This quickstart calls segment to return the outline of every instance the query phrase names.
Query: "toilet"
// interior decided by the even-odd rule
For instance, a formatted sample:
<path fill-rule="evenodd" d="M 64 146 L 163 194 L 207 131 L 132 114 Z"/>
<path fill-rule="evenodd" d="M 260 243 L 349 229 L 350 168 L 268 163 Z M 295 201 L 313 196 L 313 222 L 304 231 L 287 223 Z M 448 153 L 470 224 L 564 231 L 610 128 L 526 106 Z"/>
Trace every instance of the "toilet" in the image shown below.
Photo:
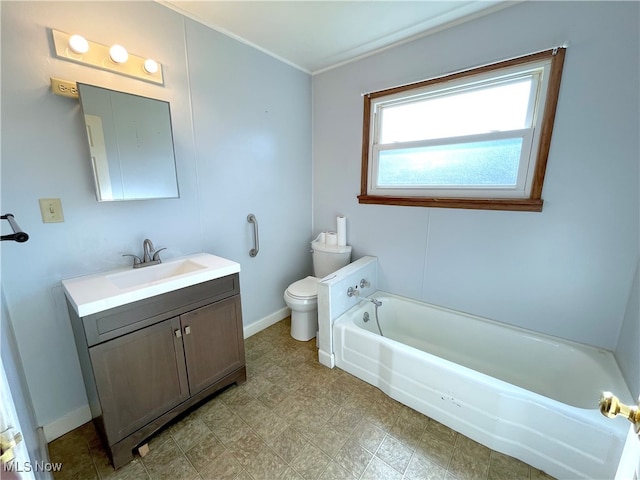
<path fill-rule="evenodd" d="M 314 240 L 312 244 L 313 270 L 314 276 L 308 276 L 291 284 L 284 293 L 284 299 L 287 305 L 291 310 L 291 334 L 294 339 L 302 341 L 307 341 L 315 337 L 318 329 L 318 321 L 317 284 L 319 280 L 349 264 L 351 257 L 351 246 L 328 245 Z"/>

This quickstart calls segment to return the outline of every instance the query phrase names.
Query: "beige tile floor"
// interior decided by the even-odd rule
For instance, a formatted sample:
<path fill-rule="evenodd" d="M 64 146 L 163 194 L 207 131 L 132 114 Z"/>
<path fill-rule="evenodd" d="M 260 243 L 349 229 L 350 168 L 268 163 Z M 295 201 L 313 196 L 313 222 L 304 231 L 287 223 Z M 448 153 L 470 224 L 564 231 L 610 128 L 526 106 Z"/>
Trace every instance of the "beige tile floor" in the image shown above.
<path fill-rule="evenodd" d="M 384 480 L 388 479 L 509 480 L 550 480 L 548 475 L 517 460 L 489 449 L 429 418 L 393 400 L 377 389 L 337 368 L 329 369 L 318 363 L 315 341 L 297 342 L 289 336 L 290 320 L 286 319 L 246 340 L 248 381 L 240 386 L 231 386 L 156 435 L 149 441 L 150 453 L 114 472 L 91 422 L 84 425 L 49 444 L 51 462 L 63 462 L 63 470 L 55 475 L 55 479 L 187 479 L 238 480 L 341 479 Z"/>

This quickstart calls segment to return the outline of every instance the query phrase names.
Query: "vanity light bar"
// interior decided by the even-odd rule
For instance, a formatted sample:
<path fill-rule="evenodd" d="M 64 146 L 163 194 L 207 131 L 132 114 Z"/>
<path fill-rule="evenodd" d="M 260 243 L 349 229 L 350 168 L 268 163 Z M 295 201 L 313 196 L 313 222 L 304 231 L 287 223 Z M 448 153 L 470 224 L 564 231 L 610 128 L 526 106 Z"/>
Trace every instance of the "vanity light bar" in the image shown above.
<path fill-rule="evenodd" d="M 58 58 L 106 70 L 153 83 L 164 85 L 162 65 L 154 60 L 131 54 L 122 45 L 114 45 L 110 47 L 87 40 L 78 35 L 72 35 L 51 29 L 55 49 L 55 53 Z"/>

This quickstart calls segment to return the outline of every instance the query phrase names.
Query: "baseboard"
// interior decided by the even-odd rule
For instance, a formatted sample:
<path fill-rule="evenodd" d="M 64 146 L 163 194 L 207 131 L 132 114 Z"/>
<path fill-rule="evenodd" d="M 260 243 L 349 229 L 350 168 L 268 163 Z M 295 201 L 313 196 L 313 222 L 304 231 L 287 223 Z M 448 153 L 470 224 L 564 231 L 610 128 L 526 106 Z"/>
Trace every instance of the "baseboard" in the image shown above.
<path fill-rule="evenodd" d="M 328 367 L 329 368 L 334 368 L 335 366 L 335 355 L 332 353 L 330 354 L 319 348 L 318 352 L 318 356 L 319 362 L 323 365 Z"/>
<path fill-rule="evenodd" d="M 245 339 L 271 326 L 289 316 L 291 312 L 288 307 L 285 307 L 243 328 L 243 334 Z"/>
<path fill-rule="evenodd" d="M 90 409 L 88 405 L 82 407 L 48 424 L 43 426 L 44 436 L 47 443 L 52 441 L 88 422 L 91 421 L 92 417 Z"/>

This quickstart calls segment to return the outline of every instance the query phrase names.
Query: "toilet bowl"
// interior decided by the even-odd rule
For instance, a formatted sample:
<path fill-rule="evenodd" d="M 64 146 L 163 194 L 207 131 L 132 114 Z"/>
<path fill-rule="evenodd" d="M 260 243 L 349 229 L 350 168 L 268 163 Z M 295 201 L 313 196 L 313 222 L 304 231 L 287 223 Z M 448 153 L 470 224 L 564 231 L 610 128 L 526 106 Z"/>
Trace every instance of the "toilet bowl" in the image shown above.
<path fill-rule="evenodd" d="M 294 339 L 302 341 L 308 341 L 315 337 L 318 329 L 317 284 L 324 277 L 350 263 L 351 253 L 351 246 L 344 246 L 328 245 L 318 242 L 312 242 L 314 276 L 308 276 L 291 284 L 284 293 L 284 301 L 291 310 L 291 334 Z"/>
<path fill-rule="evenodd" d="M 319 279 L 312 276 L 308 276 L 291 284 L 284 293 L 284 299 L 286 303 L 292 311 L 291 330 L 291 334 L 294 339 L 302 341 L 307 341 L 315 337 L 318 328 L 317 317 L 317 283 Z"/>

